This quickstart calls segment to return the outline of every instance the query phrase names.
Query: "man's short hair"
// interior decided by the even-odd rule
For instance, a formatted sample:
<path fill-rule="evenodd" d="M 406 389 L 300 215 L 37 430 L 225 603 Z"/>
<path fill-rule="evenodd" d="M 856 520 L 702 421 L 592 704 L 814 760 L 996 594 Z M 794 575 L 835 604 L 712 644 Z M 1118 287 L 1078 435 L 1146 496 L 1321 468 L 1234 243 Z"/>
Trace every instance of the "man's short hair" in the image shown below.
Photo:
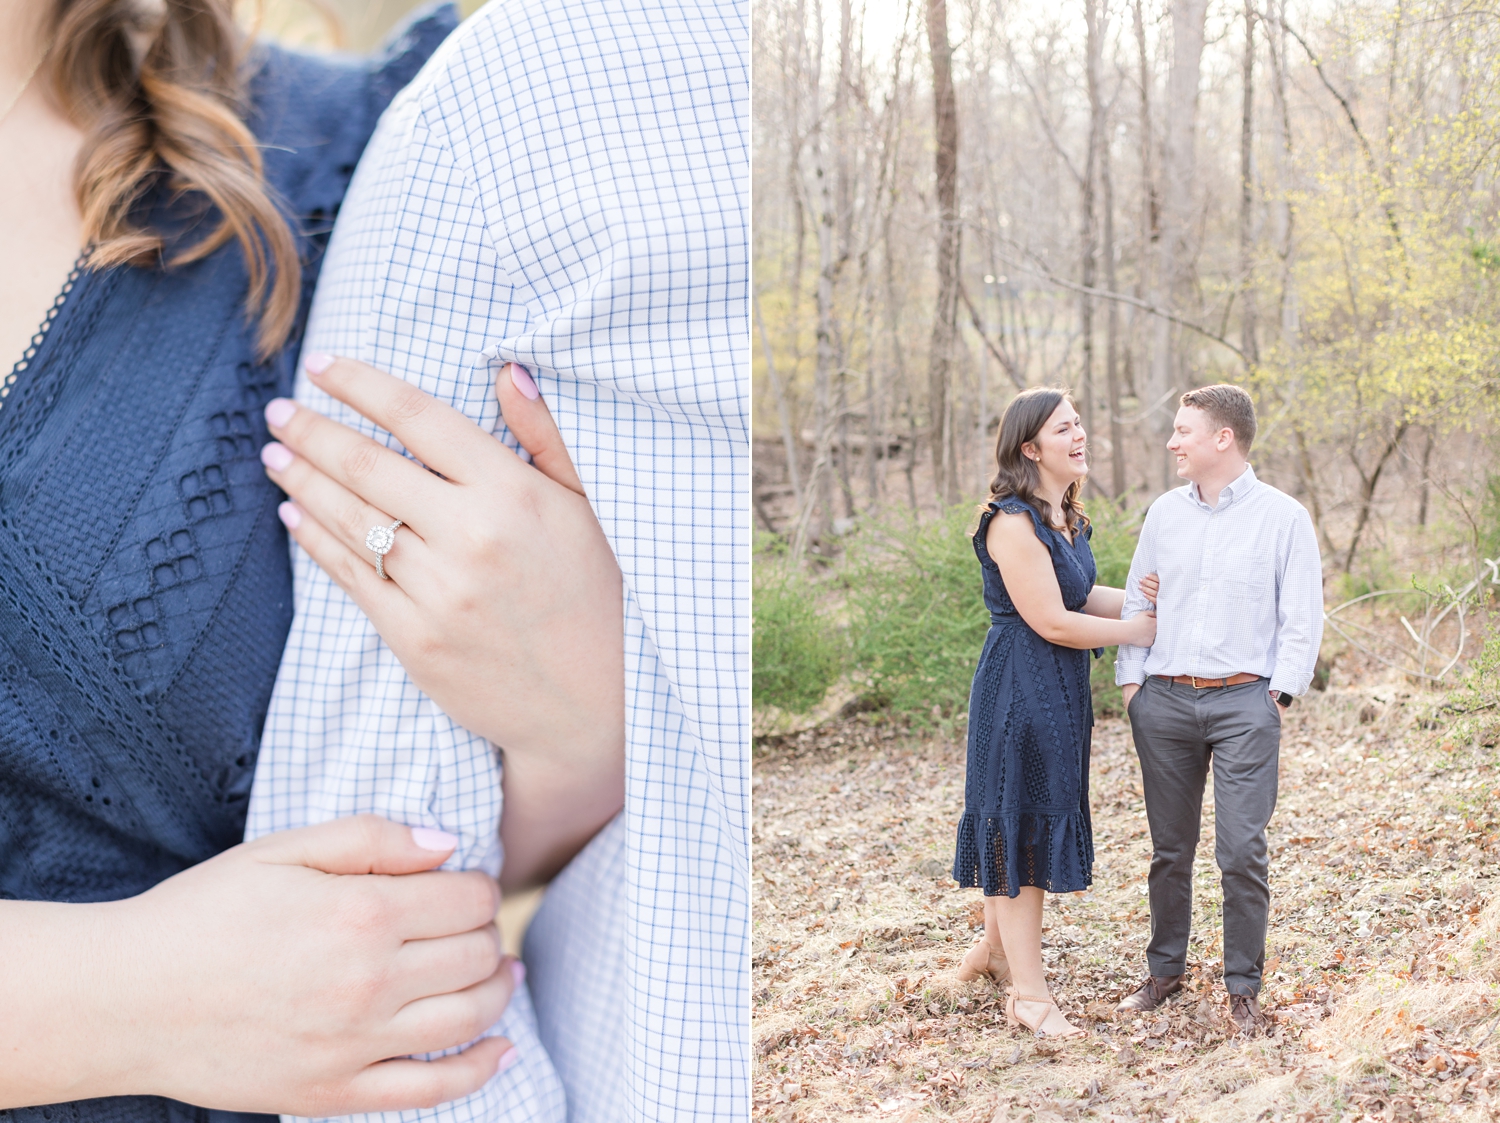
<path fill-rule="evenodd" d="M 1181 396 L 1180 405 L 1203 410 L 1218 428 L 1230 428 L 1241 453 L 1248 458 L 1257 429 L 1254 403 L 1250 395 L 1242 388 L 1228 384 L 1218 384 L 1191 390 Z"/>

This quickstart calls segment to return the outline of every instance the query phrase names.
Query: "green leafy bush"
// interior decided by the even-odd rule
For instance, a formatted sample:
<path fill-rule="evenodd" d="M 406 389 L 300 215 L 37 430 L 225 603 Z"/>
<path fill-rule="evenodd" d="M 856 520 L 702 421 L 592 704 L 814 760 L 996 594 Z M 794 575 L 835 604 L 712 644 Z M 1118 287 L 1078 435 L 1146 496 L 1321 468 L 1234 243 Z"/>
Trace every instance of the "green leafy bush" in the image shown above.
<path fill-rule="evenodd" d="M 852 663 L 864 687 L 896 712 L 926 723 L 937 706 L 940 715 L 952 716 L 966 705 L 969 686 L 990 619 L 983 603 L 981 572 L 968 535 L 975 518 L 973 509 L 955 508 L 942 518 L 920 527 L 908 522 L 867 529 L 850 544 L 846 571 Z"/>
<path fill-rule="evenodd" d="M 867 530 L 851 543 L 845 573 L 848 589 L 851 663 L 863 687 L 896 712 L 926 723 L 936 716 L 952 716 L 966 709 L 970 684 L 989 624 L 979 565 L 971 545 L 974 509 L 960 507 L 923 527 L 901 522 Z M 1095 529 L 1091 541 L 1100 570 L 1099 583 L 1119 587 L 1125 580 L 1139 530 L 1140 516 L 1098 499 L 1087 506 Z M 1097 709 L 1105 713 L 1120 711 L 1120 693 L 1113 683 L 1112 648 L 1090 668 Z"/>
<path fill-rule="evenodd" d="M 818 608 L 817 590 L 811 582 L 771 555 L 756 557 L 752 641 L 752 696 L 755 706 L 769 705 L 794 713 L 805 713 L 821 702 L 842 671 L 843 642 L 836 627 Z"/>

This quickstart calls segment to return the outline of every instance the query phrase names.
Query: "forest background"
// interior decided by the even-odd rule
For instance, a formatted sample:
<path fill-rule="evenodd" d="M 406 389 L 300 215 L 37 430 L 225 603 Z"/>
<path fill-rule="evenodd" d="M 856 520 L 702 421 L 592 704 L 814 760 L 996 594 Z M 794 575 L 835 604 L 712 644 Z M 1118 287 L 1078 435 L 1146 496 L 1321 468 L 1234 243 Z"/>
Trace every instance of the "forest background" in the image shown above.
<path fill-rule="evenodd" d="M 1307 505 L 1322 543 L 1330 604 L 1418 580 L 1461 587 L 1500 551 L 1500 494 L 1495 437 L 1500 401 L 1500 6 L 1486 0 L 1343 0 L 1294 6 L 1282 0 L 1068 0 L 915 0 L 864 7 L 852 0 L 762 0 L 753 7 L 755 517 L 760 536 L 755 684 L 762 717 L 810 707 L 834 681 L 872 700 L 949 717 L 961 708 L 983 613 L 963 525 L 987 491 L 999 414 L 1020 387 L 1071 385 L 1090 438 L 1093 471 L 1086 496 L 1106 584 L 1122 579 L 1142 511 L 1176 480 L 1164 447 L 1180 392 L 1221 380 L 1246 385 L 1259 403 L 1256 473 Z"/>
<path fill-rule="evenodd" d="M 800 1123 L 865 1116 L 899 1121 L 1500 1119 L 1500 636 L 1493 624 L 1500 574 L 1500 4 L 1490 0 L 893 0 L 758 0 L 753 6 L 754 825 L 755 1118 Z M 1283 730 L 1281 798 L 1269 832 L 1274 900 L 1263 1003 L 1274 1029 L 1258 1040 L 1236 1039 L 1223 1011 L 1218 880 L 1209 845 L 1199 848 L 1188 996 L 1152 1018 L 1117 1018 L 1113 1006 L 1143 972 L 1149 851 L 1138 773 L 1107 657 L 1096 663 L 1091 803 L 1098 860 L 1089 894 L 1048 899 L 1042 944 L 1055 995 L 1090 1038 L 1062 1047 L 1004 1027 L 999 990 L 954 980 L 956 962 L 979 931 L 977 895 L 948 876 L 963 784 L 967 690 L 987 622 L 968 529 L 987 492 L 999 413 L 1023 386 L 1071 385 L 1090 437 L 1092 472 L 1085 498 L 1104 584 L 1123 581 L 1143 510 L 1176 480 L 1164 448 L 1179 393 L 1216 380 L 1245 385 L 1259 404 L 1256 474 L 1308 507 L 1322 546 L 1328 626 L 1314 690 L 1290 710 Z"/>

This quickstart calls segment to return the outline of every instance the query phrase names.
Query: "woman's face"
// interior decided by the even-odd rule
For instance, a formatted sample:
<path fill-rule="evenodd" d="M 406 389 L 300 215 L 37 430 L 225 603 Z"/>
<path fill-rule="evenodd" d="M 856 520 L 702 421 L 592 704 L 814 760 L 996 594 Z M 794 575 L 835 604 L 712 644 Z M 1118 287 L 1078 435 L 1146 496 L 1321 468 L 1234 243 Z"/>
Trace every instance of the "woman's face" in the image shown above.
<path fill-rule="evenodd" d="M 1089 474 L 1085 454 L 1086 435 L 1076 410 L 1071 402 L 1065 399 L 1052 414 L 1034 439 L 1022 446 L 1022 452 L 1036 462 L 1044 479 L 1049 477 L 1064 488 Z"/>

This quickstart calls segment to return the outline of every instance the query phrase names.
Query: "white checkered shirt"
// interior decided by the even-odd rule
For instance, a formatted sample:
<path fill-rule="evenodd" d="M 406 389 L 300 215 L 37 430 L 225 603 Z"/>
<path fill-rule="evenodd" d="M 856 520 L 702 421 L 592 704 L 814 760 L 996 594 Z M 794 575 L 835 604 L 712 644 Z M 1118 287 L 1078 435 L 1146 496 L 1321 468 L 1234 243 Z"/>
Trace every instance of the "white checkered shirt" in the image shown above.
<path fill-rule="evenodd" d="M 494 1030 L 515 1040 L 523 1060 L 474 1097 L 433 1110 L 392 1114 L 391 1120 L 547 1120 L 561 1117 L 552 1069 L 566 1091 L 568 1120 L 741 1120 L 749 1116 L 748 891 L 749 538 L 748 505 L 748 13 L 742 0 L 496 0 L 458 29 L 383 116 L 342 209 L 316 295 L 305 348 L 361 358 L 451 403 L 513 447 L 491 389 L 500 363 L 515 360 L 531 370 L 559 426 L 625 577 L 627 784 L 625 810 L 554 881 L 528 931 L 525 952 L 539 1033 L 532 1032 L 524 993 Z M 460 835 L 452 866 L 497 869 L 500 786 L 495 750 L 454 724 L 415 687 L 357 607 L 303 554 L 295 549 L 296 614 L 264 734 L 247 829 L 250 836 L 368 810 Z M 301 378 L 297 400 L 393 446 L 394 440 Z"/>
<path fill-rule="evenodd" d="M 1139 578 L 1155 571 L 1159 575 L 1158 630 L 1153 647 L 1119 646 L 1116 664 L 1116 683 L 1143 683 L 1147 675 L 1193 675 L 1216 678 L 1246 672 L 1269 678 L 1269 689 L 1299 695 L 1307 691 L 1315 668 L 1323 627 L 1322 568 L 1316 537 L 1309 513 L 1295 499 L 1258 480 L 1248 464 L 1244 472 L 1222 490 L 1215 508 L 1204 503 L 1195 483 L 1166 493 L 1153 502 L 1143 525 L 1127 581 L 1122 618 L 1131 618 L 1149 607 L 1139 588 Z"/>

